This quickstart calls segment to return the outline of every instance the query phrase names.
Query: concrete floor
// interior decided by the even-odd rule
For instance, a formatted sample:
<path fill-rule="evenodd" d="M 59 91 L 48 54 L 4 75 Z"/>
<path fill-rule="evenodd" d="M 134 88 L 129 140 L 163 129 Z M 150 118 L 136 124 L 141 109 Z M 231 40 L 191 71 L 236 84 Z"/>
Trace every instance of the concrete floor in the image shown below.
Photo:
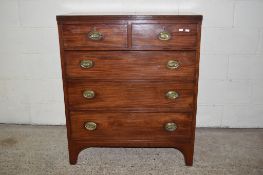
<path fill-rule="evenodd" d="M 68 164 L 68 158 L 66 134 L 66 128 L 63 126 L 40 126 L 18 125 L 0 125 L 0 175 L 83 175 L 81 174 L 90 175 L 126 175 L 130 174 L 135 175 L 187 175 L 191 174 L 202 175 L 228 175 L 232 174 L 239 175 L 263 175 L 263 129 L 197 129 L 195 150 L 194 167 L 185 167 L 182 154 L 178 151 L 174 149 L 138 148 L 140 149 L 130 148 L 92 148 L 82 151 L 79 156 L 78 164 L 73 166 Z"/>

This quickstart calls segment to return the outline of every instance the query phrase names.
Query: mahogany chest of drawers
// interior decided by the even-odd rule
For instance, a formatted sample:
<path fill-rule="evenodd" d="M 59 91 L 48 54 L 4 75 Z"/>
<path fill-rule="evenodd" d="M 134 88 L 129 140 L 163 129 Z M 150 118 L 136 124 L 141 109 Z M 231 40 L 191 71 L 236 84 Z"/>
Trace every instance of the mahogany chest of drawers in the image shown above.
<path fill-rule="evenodd" d="M 191 166 L 193 161 L 197 100 L 199 60 L 202 15 L 155 15 L 151 16 L 143 15 L 123 15 L 101 16 L 70 15 L 68 16 L 57 16 L 59 34 L 63 82 L 69 154 L 70 163 L 75 164 L 80 151 L 89 147 L 157 147 L 176 148 L 183 153 L 186 164 Z"/>

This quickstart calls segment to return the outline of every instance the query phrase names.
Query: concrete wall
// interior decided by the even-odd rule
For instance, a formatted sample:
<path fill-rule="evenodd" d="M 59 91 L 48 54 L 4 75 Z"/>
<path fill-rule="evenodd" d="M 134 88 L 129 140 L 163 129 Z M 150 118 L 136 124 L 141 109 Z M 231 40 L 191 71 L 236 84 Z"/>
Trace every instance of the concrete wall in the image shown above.
<path fill-rule="evenodd" d="M 263 0 L 150 0 L 110 0 L 36 0 L 0 0 L 0 123 L 52 124 L 65 124 L 63 97 L 59 52 L 58 37 L 55 16 L 59 14 L 74 12 L 175 12 L 193 12 L 202 14 L 204 18 L 202 32 L 202 41 L 198 106 L 197 126 L 216 127 L 263 127 L 263 5 Z"/>

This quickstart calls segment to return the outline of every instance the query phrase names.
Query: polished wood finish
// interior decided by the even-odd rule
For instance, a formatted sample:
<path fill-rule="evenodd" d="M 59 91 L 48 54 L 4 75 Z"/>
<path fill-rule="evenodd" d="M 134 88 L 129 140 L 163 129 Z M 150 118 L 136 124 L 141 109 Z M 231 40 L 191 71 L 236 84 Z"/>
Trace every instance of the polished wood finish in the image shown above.
<path fill-rule="evenodd" d="M 167 82 L 165 83 L 161 82 L 129 81 L 130 82 L 123 81 L 119 82 L 97 81 L 71 81 L 68 86 L 68 96 L 69 108 L 72 110 L 100 110 L 104 109 L 109 110 L 145 110 L 156 111 L 156 108 L 160 108 L 160 110 L 167 111 L 187 111 L 191 112 L 193 108 L 193 99 L 194 94 L 193 91 L 194 85 L 191 83 L 182 83 Z M 179 93 L 179 97 L 174 100 L 170 100 L 165 97 L 165 94 L 170 90 L 174 90 Z M 86 89 L 95 91 L 96 96 L 92 99 L 87 99 L 83 97 L 83 93 Z"/>
<path fill-rule="evenodd" d="M 86 113 L 84 112 L 71 112 L 72 120 L 71 124 L 72 132 L 72 138 L 78 140 L 92 140 L 94 141 L 99 140 L 103 141 L 108 140 L 110 141 L 115 140 L 121 141 L 122 140 L 127 140 L 128 137 L 131 140 L 149 140 L 153 141 L 157 140 L 161 141 L 161 140 L 165 141 L 170 139 L 181 140 L 179 139 L 186 140 L 191 138 L 191 126 L 192 118 L 191 114 L 187 113 L 131 113 L 127 112 L 123 113 L 119 113 L 91 112 Z M 177 126 L 176 132 L 169 132 L 164 129 L 164 125 L 169 122 L 175 122 Z M 88 131 L 82 126 L 88 121 L 92 121 L 97 124 L 97 128 L 92 131 Z"/>
<path fill-rule="evenodd" d="M 154 80 L 158 81 L 163 80 L 177 80 L 193 82 L 195 79 L 195 65 L 196 67 L 195 51 L 154 51 L 150 52 L 140 51 L 114 51 L 110 52 L 104 51 L 96 52 L 92 51 L 88 52 L 66 52 L 65 55 L 66 67 L 66 71 L 67 77 L 74 79 L 79 78 L 97 79 L 108 80 L 132 80 L 136 79 L 145 80 Z M 79 63 L 83 60 L 90 60 L 94 62 L 94 67 L 87 69 L 81 67 Z M 171 60 L 177 60 L 180 66 L 176 69 L 167 69 L 167 63 Z"/>
<path fill-rule="evenodd" d="M 106 48 L 114 48 L 114 47 L 119 49 L 127 47 L 127 25 L 113 24 L 108 23 L 110 24 L 93 24 L 77 25 L 79 26 L 73 25 L 66 25 L 62 27 L 63 29 L 63 38 L 64 48 L 67 49 L 91 49 L 91 50 L 95 49 L 99 47 Z M 88 36 L 88 34 L 94 30 L 99 31 L 102 35 L 102 39 L 97 41 L 95 41 L 91 40 Z"/>
<path fill-rule="evenodd" d="M 197 29 L 196 24 L 133 24 L 132 27 L 132 47 L 136 48 L 151 49 L 160 49 L 167 50 L 165 49 L 186 48 L 195 48 L 197 44 L 197 40 L 196 31 Z M 158 39 L 158 34 L 163 31 L 168 31 L 171 35 L 171 39 L 164 41 Z M 190 30 L 189 32 L 179 31 L 180 29 L 185 30 L 187 29 Z"/>
<path fill-rule="evenodd" d="M 202 20 L 202 15 L 194 15 L 188 14 L 176 15 L 172 14 L 160 15 L 152 15 L 148 14 L 146 15 L 142 14 L 138 14 L 134 15 L 132 12 L 132 14 L 118 15 L 120 14 L 108 15 L 94 15 L 88 14 L 90 15 L 81 14 L 77 14 L 59 15 L 56 17 L 58 25 L 59 24 L 74 24 L 89 23 L 93 22 L 100 23 L 104 23 L 109 21 L 120 22 L 134 21 L 137 23 L 142 22 L 142 23 L 150 20 L 155 23 L 161 23 L 165 22 L 170 23 L 200 23 Z"/>
<path fill-rule="evenodd" d="M 70 164 L 76 164 L 79 152 L 85 148 L 94 147 L 147 147 L 176 148 L 183 153 L 186 165 L 193 165 L 193 160 L 197 100 L 201 26 L 202 16 L 198 15 L 191 16 L 183 15 L 163 15 L 159 16 L 151 15 L 119 15 L 109 16 L 105 15 L 95 16 L 57 16 L 58 24 L 65 107 Z M 88 38 L 89 32 L 93 30 L 103 33 L 102 39 L 97 41 Z M 170 40 L 162 41 L 158 39 L 158 34 L 164 30 L 171 34 Z M 173 100 L 167 98 L 165 93 L 171 90 L 178 92 L 179 97 Z M 177 127 L 175 131 L 168 131 L 164 128 L 165 123 L 175 122 Z M 95 97 L 90 99 L 84 98 L 82 93 L 86 90 L 91 90 L 95 92 Z M 89 68 L 80 67 L 81 60 L 91 60 L 94 65 Z M 174 69 L 167 68 L 167 63 L 172 60 L 179 62 L 179 67 Z M 85 128 L 85 122 L 95 122 L 97 127 L 91 131 Z"/>

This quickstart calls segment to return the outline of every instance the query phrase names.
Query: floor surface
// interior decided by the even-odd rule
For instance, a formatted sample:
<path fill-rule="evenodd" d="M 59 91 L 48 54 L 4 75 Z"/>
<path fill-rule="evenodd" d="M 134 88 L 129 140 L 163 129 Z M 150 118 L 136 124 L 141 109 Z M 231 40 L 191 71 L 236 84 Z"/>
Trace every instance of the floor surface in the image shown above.
<path fill-rule="evenodd" d="M 199 175 L 263 175 L 263 129 L 207 129 L 203 128 L 197 129 L 196 138 L 194 162 L 193 167 L 188 167 L 184 165 L 183 157 L 181 153 L 174 149 L 146 148 L 90 148 L 85 150 L 80 153 L 77 165 L 69 165 L 68 158 L 66 134 L 66 130 L 65 126 L 41 126 L 19 125 L 3 125 L 0 125 L 0 175 L 83 175 L 164 175 L 191 175 L 189 174 Z"/>

